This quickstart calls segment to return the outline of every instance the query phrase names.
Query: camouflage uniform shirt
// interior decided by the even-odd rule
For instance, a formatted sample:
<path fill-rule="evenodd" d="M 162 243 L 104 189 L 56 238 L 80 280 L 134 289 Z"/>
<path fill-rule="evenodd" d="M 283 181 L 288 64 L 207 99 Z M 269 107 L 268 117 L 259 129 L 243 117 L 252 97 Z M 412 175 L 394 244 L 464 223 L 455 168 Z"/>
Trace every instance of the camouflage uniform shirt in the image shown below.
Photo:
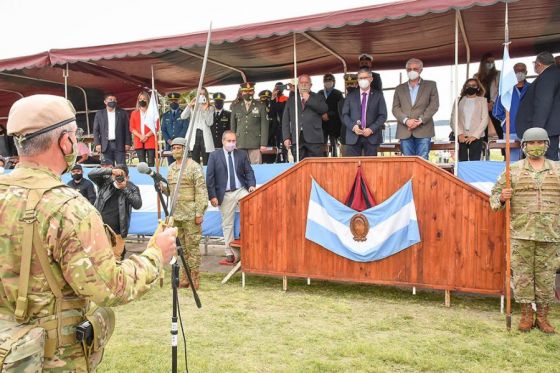
<path fill-rule="evenodd" d="M 175 210 L 174 219 L 178 221 L 187 221 L 194 220 L 195 217 L 202 217 L 208 206 L 208 194 L 202 167 L 196 162 L 188 158 L 183 174 L 177 203 Z M 181 163 L 181 161 L 176 161 L 168 168 L 168 180 L 170 189 L 174 190 L 176 185 Z"/>
<path fill-rule="evenodd" d="M 513 191 L 511 202 L 511 222 L 510 226 L 512 238 L 545 242 L 560 242 L 560 169 L 557 163 L 546 159 L 542 170 L 534 170 L 527 160 L 521 160 L 511 165 L 511 184 Z M 505 170 L 498 179 L 491 192 L 490 203 L 493 210 L 498 210 L 506 206 L 500 202 L 500 195 L 505 186 Z"/>

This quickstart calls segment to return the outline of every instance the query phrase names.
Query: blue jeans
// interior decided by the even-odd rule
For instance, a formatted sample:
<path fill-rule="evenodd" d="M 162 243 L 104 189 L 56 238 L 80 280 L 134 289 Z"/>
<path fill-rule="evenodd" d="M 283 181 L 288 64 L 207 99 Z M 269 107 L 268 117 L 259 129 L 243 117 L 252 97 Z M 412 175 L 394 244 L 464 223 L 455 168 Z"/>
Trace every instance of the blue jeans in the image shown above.
<path fill-rule="evenodd" d="M 427 160 L 429 159 L 429 155 L 431 140 L 431 138 L 416 138 L 412 136 L 407 139 L 401 139 L 400 142 L 401 151 L 402 155 L 407 156 L 420 156 Z"/>

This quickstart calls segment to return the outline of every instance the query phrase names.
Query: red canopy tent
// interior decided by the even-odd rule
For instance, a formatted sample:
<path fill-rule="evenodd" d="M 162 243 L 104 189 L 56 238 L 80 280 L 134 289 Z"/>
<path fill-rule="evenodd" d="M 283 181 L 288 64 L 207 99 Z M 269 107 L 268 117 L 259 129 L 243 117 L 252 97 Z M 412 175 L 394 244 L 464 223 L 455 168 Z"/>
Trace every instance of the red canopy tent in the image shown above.
<path fill-rule="evenodd" d="M 375 69 L 401 68 L 406 60 L 413 56 L 422 58 L 427 66 L 448 65 L 454 63 L 454 33 L 456 21 L 461 30 L 459 54 L 461 63 L 477 59 L 484 53 L 492 52 L 499 57 L 502 52 L 505 0 L 407 0 L 394 3 L 352 9 L 275 21 L 213 30 L 205 85 L 230 84 L 247 81 L 262 81 L 289 78 L 293 73 L 293 34 L 297 41 L 298 72 L 311 74 L 334 73 L 355 70 L 357 66 L 357 55 L 363 52 L 373 53 Z M 6 117 L 10 106 L 18 97 L 41 92 L 64 94 L 64 76 L 67 71 L 68 93 L 70 98 L 78 100 L 77 110 L 87 110 L 85 104 L 89 101 L 89 109 L 100 108 L 102 91 L 116 92 L 122 105 L 132 105 L 139 88 L 151 86 L 151 69 L 154 68 L 156 86 L 159 91 L 192 88 L 196 86 L 203 55 L 206 32 L 198 32 L 184 35 L 94 47 L 52 50 L 31 56 L 0 60 L 0 122 Z M 542 50 L 560 50 L 560 7 L 557 0 L 521 0 L 509 2 L 509 21 L 512 56 L 527 56 Z"/>

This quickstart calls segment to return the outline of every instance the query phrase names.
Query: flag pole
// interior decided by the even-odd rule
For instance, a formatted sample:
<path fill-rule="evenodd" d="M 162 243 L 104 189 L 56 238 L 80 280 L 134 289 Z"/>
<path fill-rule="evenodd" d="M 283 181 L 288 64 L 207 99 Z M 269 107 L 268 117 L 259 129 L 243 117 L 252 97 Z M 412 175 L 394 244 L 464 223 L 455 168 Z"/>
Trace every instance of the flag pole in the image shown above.
<path fill-rule="evenodd" d="M 453 89 L 453 94 L 456 98 L 454 104 L 454 117 L 453 119 L 455 124 L 454 133 L 454 152 L 455 150 L 454 159 L 454 175 L 457 176 L 458 175 L 459 155 L 458 128 L 458 101 L 459 101 L 457 93 L 459 89 L 458 82 L 458 65 L 459 59 L 458 55 L 459 23 L 459 10 L 456 10 L 455 17 L 455 62 L 454 66 Z"/>
<path fill-rule="evenodd" d="M 510 235 L 511 203 L 509 199 L 506 202 L 506 215 L 505 219 L 506 227 L 506 276 L 505 280 L 506 292 L 506 327 L 509 332 L 511 329 L 511 287 L 510 283 L 511 279 L 511 248 Z M 511 188 L 510 163 L 510 114 L 509 110 L 506 110 L 506 135 L 505 137 L 506 141 L 505 152 L 506 168 L 505 172 L 506 180 L 506 188 Z M 508 17 L 508 4 L 506 1 L 505 20 L 505 48 L 508 48 L 508 57 L 509 55 L 509 46 L 510 42 L 509 40 Z M 501 74 L 506 74 L 503 70 Z"/>
<path fill-rule="evenodd" d="M 158 150 L 159 134 L 157 128 L 157 121 L 154 125 L 155 152 L 155 162 L 156 172 L 159 173 L 159 148 Z M 152 90 L 151 94 L 156 96 L 154 96 L 154 102 L 157 103 L 157 94 L 155 87 L 155 83 L 154 68 L 151 64 L 151 74 Z M 157 200 L 157 212 L 158 222 L 161 218 L 161 203 L 159 194 L 158 192 L 156 196 Z M 156 110 L 158 110 L 157 108 L 156 106 Z"/>
<path fill-rule="evenodd" d="M 294 103 L 295 123 L 296 131 L 295 135 L 296 145 L 296 157 L 295 162 L 298 163 L 300 159 L 299 150 L 299 126 L 298 103 L 298 96 L 297 98 L 298 90 L 298 86 L 297 63 L 297 57 L 296 38 L 296 34 L 294 31 L 293 36 L 293 45 L 294 67 L 294 81 L 295 85 L 294 92 Z"/>

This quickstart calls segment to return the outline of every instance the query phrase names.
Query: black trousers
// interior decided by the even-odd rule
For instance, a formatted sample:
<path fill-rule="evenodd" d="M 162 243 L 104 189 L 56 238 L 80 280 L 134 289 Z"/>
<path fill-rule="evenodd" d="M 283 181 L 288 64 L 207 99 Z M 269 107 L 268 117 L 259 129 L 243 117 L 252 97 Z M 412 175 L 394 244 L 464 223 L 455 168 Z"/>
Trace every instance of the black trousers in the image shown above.
<path fill-rule="evenodd" d="M 149 167 L 154 167 L 155 165 L 155 149 L 136 149 L 136 153 L 140 162 L 142 162 L 146 163 L 146 156 L 147 154 L 148 161 L 147 163 Z"/>
<path fill-rule="evenodd" d="M 549 159 L 554 161 L 558 161 L 559 159 L 559 135 L 555 135 L 557 136 L 549 136 L 549 139 L 550 143 L 547 151 L 545 155 L 545 157 Z"/>
<path fill-rule="evenodd" d="M 195 143 L 192 150 L 192 159 L 198 163 L 202 165 L 207 165 L 208 161 L 209 155 L 206 151 L 203 134 L 203 131 L 197 128 L 195 136 Z M 202 157 L 202 162 L 200 161 Z"/>
<path fill-rule="evenodd" d="M 459 161 L 478 161 L 481 159 L 482 149 L 482 139 L 478 139 L 469 144 L 463 143 L 459 143 Z"/>
<path fill-rule="evenodd" d="M 325 151 L 324 153 L 325 145 L 323 144 L 314 144 L 302 142 L 299 147 L 299 159 L 300 161 L 308 157 L 324 157 Z M 292 145 L 291 150 L 295 161 L 296 155 L 296 145 Z"/>
<path fill-rule="evenodd" d="M 359 136 L 356 144 L 350 145 L 345 145 L 344 150 L 344 157 L 367 156 L 377 156 L 377 145 L 369 143 L 369 141 L 364 136 Z"/>
<path fill-rule="evenodd" d="M 109 160 L 114 164 L 125 164 L 125 152 L 124 148 L 122 149 L 117 149 L 116 145 L 116 141 L 112 140 L 109 140 L 107 148 L 105 152 L 102 152 L 103 158 L 103 159 L 108 160 Z"/>

